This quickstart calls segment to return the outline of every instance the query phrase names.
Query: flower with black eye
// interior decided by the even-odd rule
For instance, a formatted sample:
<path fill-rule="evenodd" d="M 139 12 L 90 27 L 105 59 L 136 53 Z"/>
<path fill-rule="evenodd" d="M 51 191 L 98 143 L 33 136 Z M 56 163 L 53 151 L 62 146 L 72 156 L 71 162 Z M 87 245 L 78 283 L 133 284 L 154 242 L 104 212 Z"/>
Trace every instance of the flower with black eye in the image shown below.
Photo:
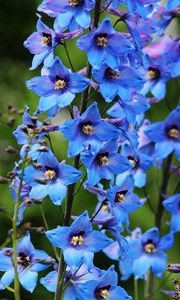
<path fill-rule="evenodd" d="M 76 73 L 71 73 L 62 63 L 60 59 L 56 57 L 48 71 L 47 75 L 39 76 L 35 77 L 30 80 L 26 82 L 27 87 L 41 97 L 38 108 L 39 111 L 47 111 L 57 105 L 59 109 L 67 106 L 71 104 L 71 103 L 75 97 L 76 93 L 82 92 L 89 84 L 90 80 Z"/>
<path fill-rule="evenodd" d="M 51 258 L 45 251 L 41 250 L 36 250 L 32 244 L 30 240 L 30 235 L 28 232 L 23 238 L 18 241 L 17 250 L 17 264 L 18 274 L 19 280 L 22 286 L 27 290 L 32 293 L 34 290 L 37 284 L 38 272 L 44 270 L 49 266 L 54 263 L 54 259 Z M 13 250 L 12 248 L 3 248 L 0 252 L 0 271 L 5 271 L 5 273 L 0 280 L 0 290 L 4 289 L 9 286 L 13 282 L 14 278 L 14 269 L 12 260 Z"/>
<path fill-rule="evenodd" d="M 180 157 L 180 106 L 179 106 L 174 110 L 172 111 L 166 119 L 165 121 L 156 122 L 156 123 L 150 125 L 146 128 L 145 133 L 151 141 L 155 143 L 155 154 L 157 158 L 158 159 L 162 159 L 166 157 L 171 153 L 174 151 L 179 159 Z"/>
<path fill-rule="evenodd" d="M 90 269 L 93 265 L 93 261 L 94 253 L 98 252 L 108 245 L 112 241 L 106 235 L 101 232 L 92 229 L 92 228 L 87 211 L 86 211 L 81 215 L 74 221 L 70 227 L 64 226 L 60 226 L 55 229 L 50 230 L 46 232 L 46 235 L 50 241 L 54 246 L 59 248 L 63 250 L 64 259 L 68 266 L 72 268 L 75 272 L 80 265 L 80 264 L 85 263 Z"/>
<path fill-rule="evenodd" d="M 90 150 L 84 151 L 82 154 L 82 160 L 84 164 L 87 169 L 88 177 L 88 179 L 86 183 L 87 186 L 95 185 L 96 184 L 103 178 L 113 181 L 114 179 L 114 174 L 117 174 L 122 173 L 128 170 L 131 166 L 126 156 L 120 155 L 122 154 L 117 153 L 118 149 L 118 144 L 116 139 L 102 145 L 98 152 L 94 154 L 91 153 Z"/>

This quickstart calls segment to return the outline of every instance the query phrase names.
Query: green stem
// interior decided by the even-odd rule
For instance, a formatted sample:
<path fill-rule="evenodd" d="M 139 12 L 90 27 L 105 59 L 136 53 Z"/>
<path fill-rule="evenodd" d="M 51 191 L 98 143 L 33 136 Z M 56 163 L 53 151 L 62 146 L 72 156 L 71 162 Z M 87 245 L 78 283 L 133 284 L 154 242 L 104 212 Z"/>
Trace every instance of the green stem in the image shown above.
<path fill-rule="evenodd" d="M 146 288 L 146 294 L 145 296 L 146 300 L 153 300 L 153 296 L 154 292 L 153 293 L 154 283 L 154 276 L 151 269 L 150 270 L 148 276 Z"/>
<path fill-rule="evenodd" d="M 139 300 L 138 293 L 138 281 L 137 278 L 136 280 L 134 276 L 134 298 L 135 300 Z"/>
<path fill-rule="evenodd" d="M 75 70 L 70 57 L 67 46 L 65 41 L 64 39 L 64 43 L 63 43 L 67 57 L 71 68 L 73 71 L 74 73 L 75 71 Z"/>

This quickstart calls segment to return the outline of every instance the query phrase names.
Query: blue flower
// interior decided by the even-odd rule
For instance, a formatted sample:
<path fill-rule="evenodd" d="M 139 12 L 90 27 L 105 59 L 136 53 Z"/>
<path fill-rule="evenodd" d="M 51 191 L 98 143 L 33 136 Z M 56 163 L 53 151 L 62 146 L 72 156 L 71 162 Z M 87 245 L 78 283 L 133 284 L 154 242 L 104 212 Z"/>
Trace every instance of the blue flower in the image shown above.
<path fill-rule="evenodd" d="M 32 293 L 34 290 L 37 284 L 38 272 L 43 270 L 47 268 L 51 264 L 55 261 L 50 257 L 48 255 L 45 251 L 41 250 L 36 250 L 30 240 L 30 236 L 28 232 L 23 238 L 18 241 L 17 250 L 17 264 L 19 280 L 22 286 L 27 290 Z M 12 260 L 13 250 L 12 248 L 3 248 L 0 252 L 0 271 L 5 271 L 5 273 L 0 280 L 0 290 L 4 289 L 12 283 L 14 279 L 14 269 Z"/>
<path fill-rule="evenodd" d="M 120 1 L 123 5 L 125 3 L 130 13 L 134 15 L 136 13 L 138 13 L 142 18 L 146 18 L 152 11 L 154 9 L 155 3 L 161 1 L 159 0 L 150 0 L 152 1 L 146 0 L 122 0 Z"/>
<path fill-rule="evenodd" d="M 60 59 L 56 57 L 52 65 L 49 69 L 48 75 L 40 76 L 35 77 L 30 80 L 26 82 L 28 88 L 35 92 L 37 95 L 41 96 L 40 102 L 38 107 L 39 111 L 46 111 L 55 106 L 56 105 L 61 108 L 68 106 L 72 101 L 75 97 L 75 94 L 83 91 L 89 84 L 89 79 L 86 78 L 80 75 L 75 73 L 71 73 L 62 63 Z"/>
<path fill-rule="evenodd" d="M 170 228 L 172 232 L 179 232 L 180 230 L 180 194 L 176 194 L 172 196 L 163 201 L 163 203 L 162 203 L 166 210 L 170 212 L 172 215 L 171 221 L 170 224 Z"/>
<path fill-rule="evenodd" d="M 92 229 L 91 223 L 89 220 L 88 214 L 89 213 L 85 212 L 75 220 L 70 227 L 64 226 L 60 227 L 60 226 L 55 229 L 50 230 L 46 232 L 47 237 L 54 246 L 62 249 L 65 261 L 67 265 L 71 267 L 73 271 L 77 270 L 81 263 L 85 263 L 90 270 L 93 265 L 93 261 L 94 253 L 98 252 L 108 245 L 112 241 L 103 234 L 103 233 Z"/>
<path fill-rule="evenodd" d="M 127 171 L 130 167 L 131 166 L 126 156 L 120 155 L 122 154 L 117 153 L 118 147 L 117 140 L 113 140 L 103 145 L 100 149 L 96 154 L 92 154 L 90 150 L 88 150 L 82 153 L 82 160 L 84 164 L 87 169 L 88 176 L 88 180 L 85 185 L 94 185 L 96 184 L 103 178 L 113 181 L 114 179 L 114 174 L 118 174 Z"/>
<path fill-rule="evenodd" d="M 49 151 L 41 153 L 37 161 L 37 164 L 31 165 L 25 168 L 24 177 L 24 181 L 28 183 L 32 188 L 29 197 L 35 199 L 43 198 L 48 195 L 54 204 L 60 205 L 62 201 L 66 196 L 67 186 L 77 181 L 81 177 L 81 172 L 67 164 L 63 163 L 59 163 L 58 161 L 51 151 Z"/>
<path fill-rule="evenodd" d="M 117 68 L 120 64 L 119 57 L 125 55 L 126 55 L 134 49 L 134 47 L 130 41 L 121 34 L 115 31 L 113 27 L 109 18 L 105 18 L 97 29 L 86 35 L 80 38 L 77 42 L 77 46 L 83 51 L 87 52 L 88 59 L 91 65 L 95 68 L 99 68 L 105 62 L 109 67 L 113 68 Z"/>
<path fill-rule="evenodd" d="M 100 150 L 101 142 L 109 141 L 116 137 L 120 134 L 118 129 L 114 126 L 105 121 L 102 121 L 96 102 L 94 102 L 82 115 L 77 117 L 70 121 L 66 121 L 63 125 L 60 126 L 60 129 L 65 136 L 69 139 L 69 147 L 67 152 L 69 156 L 74 156 L 78 154 L 83 151 L 86 146 L 90 145 L 90 150 L 92 154 Z"/>
<path fill-rule="evenodd" d="M 167 256 L 164 252 L 164 250 L 167 250 L 171 248 L 173 244 L 174 240 L 173 234 L 168 234 L 164 236 L 160 239 L 158 230 L 156 227 L 147 231 L 143 234 L 141 239 L 138 239 L 138 244 L 134 245 L 134 250 L 138 254 L 138 258 L 135 259 L 133 263 L 133 272 L 136 278 L 140 278 L 142 277 L 146 274 L 150 267 L 152 268 L 152 272 L 158 277 L 161 277 L 163 272 L 165 271 L 167 263 Z"/>
<path fill-rule="evenodd" d="M 174 151 L 179 159 L 180 159 L 180 121 L 179 123 L 180 117 L 180 106 L 179 106 L 174 110 L 172 111 L 166 119 L 165 121 L 156 122 L 156 123 L 149 125 L 145 131 L 145 133 L 149 138 L 152 141 L 156 143 L 155 147 L 155 151 L 157 158 L 158 159 L 162 159 L 166 157 L 171 153 Z"/>
<path fill-rule="evenodd" d="M 29 69 L 33 70 L 37 68 L 43 61 L 46 66 L 49 66 L 53 61 L 54 57 L 53 52 L 59 42 L 55 32 L 46 25 L 41 21 L 41 17 L 40 16 L 37 22 L 37 32 L 32 33 L 28 39 L 24 42 L 24 45 L 34 56 L 32 63 L 32 67 Z"/>
<path fill-rule="evenodd" d="M 90 11 L 94 8 L 95 4 L 95 0 L 71 0 L 67 1 L 49 0 L 45 0 L 44 2 L 43 0 L 44 6 L 45 8 L 59 15 L 57 21 L 59 26 L 63 29 L 69 28 L 70 30 L 74 30 L 80 27 L 84 28 L 88 28 L 90 25 L 91 20 L 91 16 Z"/>
<path fill-rule="evenodd" d="M 167 3 L 167 8 L 168 10 L 172 10 L 179 6 L 180 5 L 179 0 L 168 0 Z"/>
<path fill-rule="evenodd" d="M 121 97 L 124 101 L 132 99 L 131 98 L 131 88 L 135 87 L 136 89 L 137 90 L 141 88 L 142 88 L 144 82 L 136 70 L 130 67 L 126 66 L 121 66 L 117 68 L 113 69 L 108 66 L 109 65 L 103 64 L 100 69 L 93 69 L 92 72 L 94 78 L 99 84 L 99 90 L 104 98 L 107 102 L 110 102 L 117 96 Z"/>
<path fill-rule="evenodd" d="M 92 280 L 78 286 L 78 298 L 82 300 L 88 300 L 86 299 L 92 300 L 101 299 L 120 300 L 128 300 L 132 299 L 132 297 L 128 295 L 126 291 L 122 288 L 119 286 L 117 286 L 118 282 L 118 278 L 117 274 L 114 270 L 114 266 L 111 266 L 108 270 L 103 272 L 102 276 L 96 280 Z"/>

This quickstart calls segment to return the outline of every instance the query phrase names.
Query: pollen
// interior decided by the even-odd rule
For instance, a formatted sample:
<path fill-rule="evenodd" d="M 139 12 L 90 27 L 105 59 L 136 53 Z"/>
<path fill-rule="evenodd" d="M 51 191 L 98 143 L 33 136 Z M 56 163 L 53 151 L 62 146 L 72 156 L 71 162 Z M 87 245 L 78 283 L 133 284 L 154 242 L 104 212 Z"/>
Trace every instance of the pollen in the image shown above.
<path fill-rule="evenodd" d="M 98 36 L 96 42 L 98 46 L 102 47 L 106 47 L 108 44 L 108 42 L 107 37 L 103 36 L 99 36 L 99 38 Z"/>
<path fill-rule="evenodd" d="M 175 139 L 179 138 L 180 134 L 179 130 L 176 128 L 175 127 L 171 128 L 168 132 L 168 136 L 172 138 L 176 138 Z"/>
<path fill-rule="evenodd" d="M 73 236 L 71 239 L 71 244 L 75 246 L 80 245 L 82 245 L 84 242 L 84 238 L 80 235 L 75 235 L 77 236 Z"/>
<path fill-rule="evenodd" d="M 98 293 L 99 294 L 99 298 L 104 299 L 108 299 L 110 295 L 109 291 L 106 289 L 100 289 Z"/>
<path fill-rule="evenodd" d="M 85 123 L 82 128 L 82 131 L 84 134 L 91 135 L 94 133 L 94 129 L 92 125 L 88 124 L 86 125 Z"/>
<path fill-rule="evenodd" d="M 120 202 L 120 203 L 125 201 L 125 197 L 124 193 L 119 192 L 117 193 L 116 194 L 115 202 Z"/>
<path fill-rule="evenodd" d="M 147 243 L 149 244 L 146 244 L 144 248 L 145 252 L 149 253 L 153 253 L 156 252 L 156 247 L 151 243 Z"/>
<path fill-rule="evenodd" d="M 18 257 L 17 258 L 17 264 L 18 264 L 24 267 L 28 267 L 30 264 L 30 257 L 25 255 L 23 252 L 20 252 Z"/>
<path fill-rule="evenodd" d="M 71 6 L 79 6 L 80 2 L 80 0 L 70 0 L 68 1 Z"/>
<path fill-rule="evenodd" d="M 96 158 L 95 159 L 97 164 L 100 165 L 108 165 L 109 163 L 108 153 L 107 152 L 105 153 L 101 153 L 97 154 Z"/>
<path fill-rule="evenodd" d="M 62 89 L 66 87 L 66 83 L 63 79 L 59 79 L 56 81 L 55 82 L 54 86 L 55 90 L 57 90 Z"/>
<path fill-rule="evenodd" d="M 111 79 L 119 79 L 120 75 L 120 73 L 111 69 L 112 68 L 108 68 L 107 73 L 107 77 Z"/>
<path fill-rule="evenodd" d="M 146 77 L 150 79 L 155 79 L 159 77 L 160 77 L 160 71 L 157 69 L 152 67 L 151 66 L 146 74 Z"/>
<path fill-rule="evenodd" d="M 47 170 L 44 174 L 45 179 L 50 180 L 51 180 L 56 176 L 56 172 L 53 170 Z"/>
<path fill-rule="evenodd" d="M 46 35 L 44 38 L 43 36 L 42 44 L 45 45 L 50 45 L 51 41 L 51 37 L 49 36 L 47 37 Z"/>
<path fill-rule="evenodd" d="M 102 206 L 102 211 L 105 213 L 109 213 L 110 210 L 109 209 L 108 202 L 106 201 L 105 200 Z"/>
<path fill-rule="evenodd" d="M 137 163 L 135 159 L 133 157 L 129 156 L 128 159 L 132 166 L 135 167 L 136 167 Z"/>

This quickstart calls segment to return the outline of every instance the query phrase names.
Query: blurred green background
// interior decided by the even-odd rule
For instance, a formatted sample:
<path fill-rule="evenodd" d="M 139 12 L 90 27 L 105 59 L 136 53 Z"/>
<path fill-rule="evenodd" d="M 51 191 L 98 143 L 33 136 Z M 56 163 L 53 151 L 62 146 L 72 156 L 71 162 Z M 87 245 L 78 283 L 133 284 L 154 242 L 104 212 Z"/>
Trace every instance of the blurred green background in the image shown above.
<path fill-rule="evenodd" d="M 0 44 L 0 147 L 0 176 L 5 176 L 14 166 L 14 161 L 18 161 L 18 156 L 6 153 L 5 148 L 10 145 L 18 148 L 12 132 L 21 122 L 21 115 L 11 113 L 8 109 L 9 104 L 23 110 L 26 104 L 29 106 L 31 112 L 35 111 L 38 101 L 38 97 L 26 89 L 25 85 L 25 81 L 40 73 L 40 69 L 33 71 L 28 70 L 31 64 L 32 56 L 23 46 L 23 41 L 34 31 L 37 18 L 35 14 L 36 8 L 40 1 L 22 0 L 10 1 L 4 0 L 0 0 L 0 35 L 1 39 Z M 169 112 L 168 105 L 173 108 L 177 105 L 178 93 L 178 80 L 174 79 L 168 83 L 168 92 L 165 101 L 152 106 L 151 113 L 147 112 L 147 117 L 154 121 L 164 119 Z M 130 230 L 140 225 L 145 231 L 154 225 L 154 216 L 146 203 L 144 206 L 130 216 L 131 223 Z M 80 214 L 84 209 L 88 209 L 92 214 L 97 201 L 96 197 L 88 192 L 81 190 L 75 198 L 73 210 L 73 215 Z M 156 207 L 158 196 L 159 180 L 162 178 L 160 172 L 152 168 L 148 173 L 148 179 L 147 192 L 150 196 L 150 200 L 155 208 Z M 53 228 L 61 224 L 61 215 L 59 210 L 47 199 L 43 203 L 44 210 L 48 220 L 49 227 Z M 52 138 L 55 152 L 59 160 L 65 159 L 70 162 L 66 156 L 67 142 L 60 133 L 52 134 Z M 75 69 L 78 70 L 85 66 L 87 57 L 74 46 L 74 41 L 67 42 L 67 44 Z M 22 225 L 30 221 L 33 227 L 44 226 L 39 206 L 26 209 L 25 217 Z M 13 202 L 7 185 L 0 184 L 0 207 L 4 207 L 8 214 L 12 215 L 13 211 Z M 22 289 L 22 300 L 53 299 L 53 294 L 47 292 L 43 286 L 39 285 L 32 295 Z M 8 235 L 11 228 L 11 221 L 5 213 L 0 213 L 0 246 L 4 243 Z M 43 234 L 38 234 L 32 231 L 32 241 L 37 248 L 46 250 L 49 254 L 53 255 L 53 251 L 50 244 L 45 238 Z M 95 256 L 95 264 L 99 267 L 107 269 L 111 263 L 102 253 Z M 169 262 L 173 263 L 178 262 L 178 251 L 177 234 L 176 236 L 175 247 L 169 251 Z M 58 46 L 57 53 L 61 58 L 65 65 L 69 66 L 66 55 L 62 46 Z M 155 298 L 156 300 L 169 299 L 157 290 L 163 280 L 156 279 L 156 286 L 157 292 Z M 54 122 L 58 124 L 69 117 L 68 112 L 65 110 L 58 115 Z M 125 287 L 130 294 L 133 295 L 133 282 L 132 278 L 127 282 L 121 282 L 120 284 Z M 177 183 L 176 175 L 172 175 L 169 187 L 169 193 L 172 194 Z M 13 299 L 13 295 L 7 291 L 0 291 L 0 299 Z M 168 226 L 167 221 L 171 218 L 165 213 L 163 230 L 166 234 L 168 231 Z M 140 300 L 144 299 L 143 292 L 143 281 L 139 280 L 140 292 Z M 171 289 L 172 285 L 170 280 L 176 277 L 172 275 L 165 283 L 165 287 Z M 102 108 L 106 107 L 104 102 L 97 94 L 93 100 L 97 99 Z M 9 118 L 15 118 L 15 122 L 13 126 L 8 125 Z M 145 196 L 143 191 L 137 189 L 137 193 L 142 197 Z M 40 274 L 44 276 L 50 269 Z M 166 271 L 164 278 L 169 275 Z M 78 97 L 75 104 L 79 103 Z M 49 18 L 46 19 L 49 24 Z"/>

